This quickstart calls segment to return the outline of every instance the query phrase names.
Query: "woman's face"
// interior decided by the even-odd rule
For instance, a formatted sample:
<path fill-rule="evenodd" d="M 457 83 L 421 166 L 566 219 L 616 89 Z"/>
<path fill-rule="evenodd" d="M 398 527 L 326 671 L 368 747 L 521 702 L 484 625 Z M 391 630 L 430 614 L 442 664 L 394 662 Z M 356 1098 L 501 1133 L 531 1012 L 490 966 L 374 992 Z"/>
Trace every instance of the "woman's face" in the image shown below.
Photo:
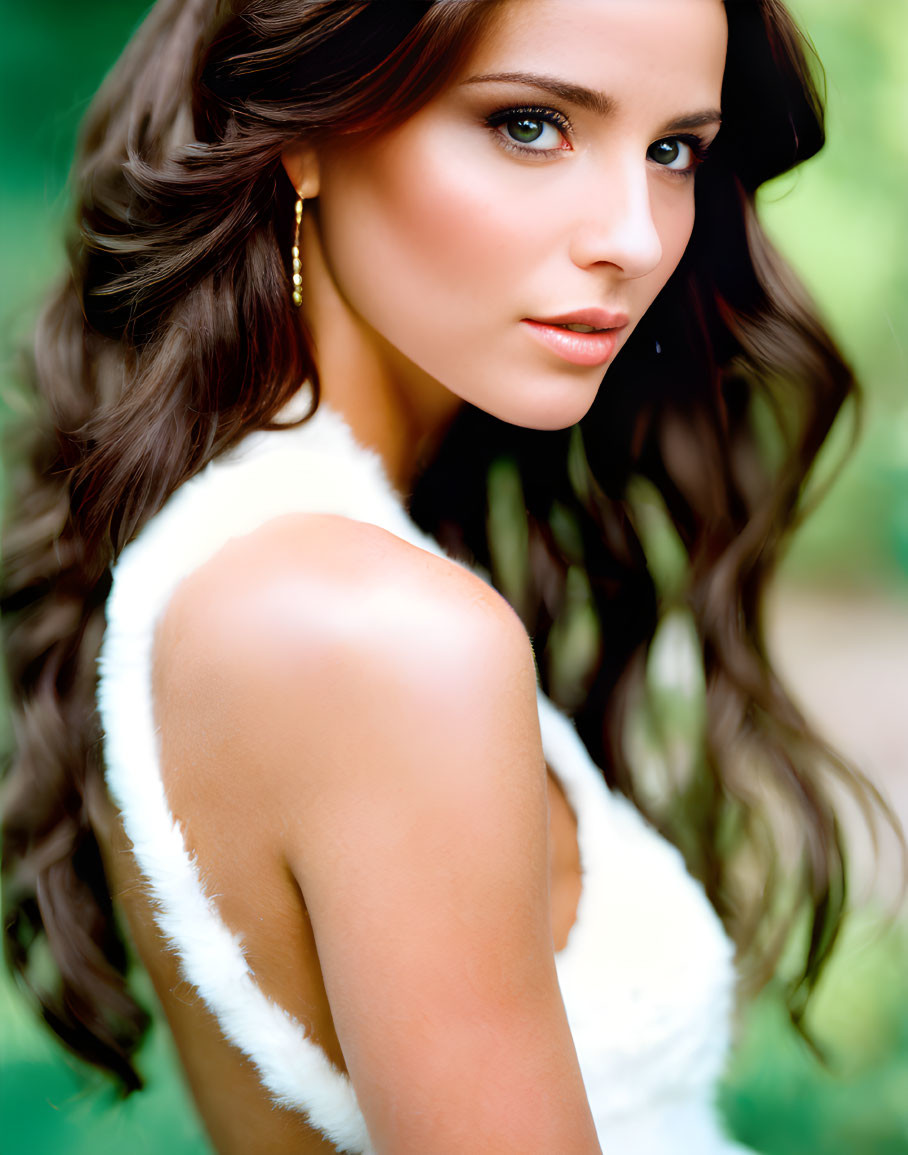
<path fill-rule="evenodd" d="M 334 143 L 318 152 L 319 200 L 314 216 L 326 272 L 361 345 L 407 390 L 445 389 L 508 422 L 535 428 L 561 428 L 581 418 L 593 401 L 607 367 L 674 270 L 690 238 L 694 216 L 694 171 L 717 131 L 727 34 L 723 0 L 505 0 L 463 69 L 443 91 L 398 128 L 376 139 Z"/>

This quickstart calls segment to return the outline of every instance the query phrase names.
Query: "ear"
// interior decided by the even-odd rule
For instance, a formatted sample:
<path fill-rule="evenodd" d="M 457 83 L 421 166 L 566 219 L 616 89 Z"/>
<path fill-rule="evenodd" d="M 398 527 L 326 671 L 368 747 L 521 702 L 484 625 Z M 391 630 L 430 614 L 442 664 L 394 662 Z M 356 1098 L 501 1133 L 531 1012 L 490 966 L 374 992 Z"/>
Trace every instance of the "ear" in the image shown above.
<path fill-rule="evenodd" d="M 282 164 L 298 195 L 305 200 L 315 197 L 319 194 L 320 179 L 318 158 L 313 145 L 303 142 L 296 142 L 285 149 L 282 154 Z"/>

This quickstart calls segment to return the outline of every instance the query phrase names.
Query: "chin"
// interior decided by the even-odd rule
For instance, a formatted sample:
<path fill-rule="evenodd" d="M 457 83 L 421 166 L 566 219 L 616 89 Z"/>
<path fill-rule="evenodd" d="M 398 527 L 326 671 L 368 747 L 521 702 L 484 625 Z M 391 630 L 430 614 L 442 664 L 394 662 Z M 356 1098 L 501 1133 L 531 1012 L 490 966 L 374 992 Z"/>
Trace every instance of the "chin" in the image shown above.
<path fill-rule="evenodd" d="M 555 431 L 567 428 L 579 422 L 588 412 L 596 398 L 603 377 L 601 370 L 594 384 L 588 385 L 576 379 L 566 383 L 561 382 L 554 388 L 528 389 L 526 383 L 516 388 L 515 395 L 503 399 L 497 404 L 484 404 L 480 401 L 472 402 L 493 416 L 508 423 L 530 429 Z"/>

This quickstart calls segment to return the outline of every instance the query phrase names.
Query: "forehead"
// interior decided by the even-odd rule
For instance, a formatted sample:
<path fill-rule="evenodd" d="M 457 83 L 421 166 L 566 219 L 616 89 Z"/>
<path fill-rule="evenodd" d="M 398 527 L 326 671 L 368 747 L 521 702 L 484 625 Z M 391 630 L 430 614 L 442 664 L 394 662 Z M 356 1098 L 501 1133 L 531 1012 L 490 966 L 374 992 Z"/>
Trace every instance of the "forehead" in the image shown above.
<path fill-rule="evenodd" d="M 727 45 L 727 24 L 723 0 L 503 0 L 480 38 L 458 79 L 508 72 L 529 72 L 553 76 L 603 92 L 616 102 L 623 93 L 650 96 L 718 107 Z"/>

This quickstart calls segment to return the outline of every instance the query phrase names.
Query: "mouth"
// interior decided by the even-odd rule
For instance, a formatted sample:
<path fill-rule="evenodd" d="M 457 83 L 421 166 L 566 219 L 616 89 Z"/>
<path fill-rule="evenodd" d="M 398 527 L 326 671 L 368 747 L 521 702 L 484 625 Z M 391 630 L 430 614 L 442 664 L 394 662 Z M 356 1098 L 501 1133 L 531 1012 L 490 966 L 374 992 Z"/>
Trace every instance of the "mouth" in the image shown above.
<path fill-rule="evenodd" d="M 561 328 L 576 333 L 584 333 L 603 332 L 607 329 L 596 328 L 592 326 L 580 324 L 557 324 L 553 327 Z"/>
<path fill-rule="evenodd" d="M 536 340 L 561 360 L 583 367 L 603 366 L 610 361 L 616 350 L 620 333 L 628 324 L 627 314 L 612 313 L 602 309 L 592 308 L 546 319 L 524 318 L 522 323 Z"/>
<path fill-rule="evenodd" d="M 584 332 L 601 331 L 624 328 L 628 323 L 629 319 L 626 313 L 619 311 L 612 311 L 598 307 L 580 308 L 564 314 L 540 318 L 536 317 L 526 319 L 538 324 L 567 329 L 576 332 Z"/>

